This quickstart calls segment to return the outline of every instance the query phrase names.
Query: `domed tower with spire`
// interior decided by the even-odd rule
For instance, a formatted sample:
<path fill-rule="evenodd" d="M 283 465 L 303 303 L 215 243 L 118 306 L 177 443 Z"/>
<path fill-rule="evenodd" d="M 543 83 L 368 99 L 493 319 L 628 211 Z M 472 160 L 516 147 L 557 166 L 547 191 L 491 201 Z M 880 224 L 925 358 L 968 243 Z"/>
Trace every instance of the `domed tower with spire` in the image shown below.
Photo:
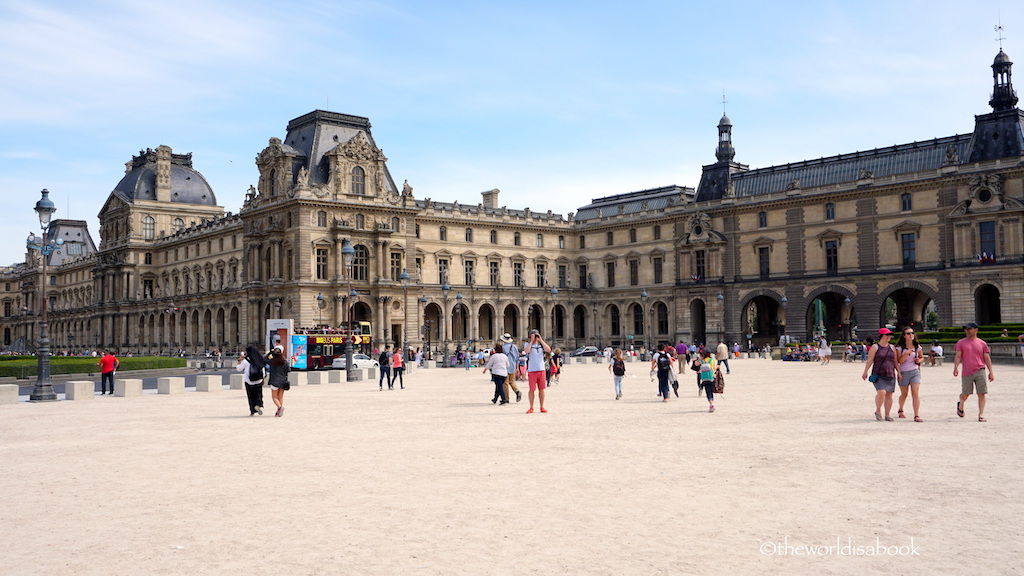
<path fill-rule="evenodd" d="M 732 142 L 732 122 L 724 112 L 718 126 L 718 145 L 716 151 L 717 162 L 703 167 L 701 180 L 695 198 L 697 202 L 724 198 L 729 193 L 731 177 L 734 173 L 746 171 L 748 166 L 734 162 L 735 152 Z"/>
<path fill-rule="evenodd" d="M 978 162 L 1024 155 L 1024 113 L 1017 107 L 1018 99 L 1012 85 L 1012 62 L 1007 54 L 1001 48 L 991 67 L 993 71 L 993 91 L 989 103 L 992 108 L 992 113 L 976 116 L 976 126 L 966 156 L 968 162 Z"/>

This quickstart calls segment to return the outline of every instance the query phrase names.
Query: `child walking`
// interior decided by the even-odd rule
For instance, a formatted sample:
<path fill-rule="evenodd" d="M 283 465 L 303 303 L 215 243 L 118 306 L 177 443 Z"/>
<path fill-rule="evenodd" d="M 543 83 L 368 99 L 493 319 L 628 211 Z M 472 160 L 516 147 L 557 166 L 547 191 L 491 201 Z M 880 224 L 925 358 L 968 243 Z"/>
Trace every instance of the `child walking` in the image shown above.
<path fill-rule="evenodd" d="M 615 399 L 617 400 L 622 397 L 622 380 L 626 372 L 621 349 L 616 348 L 614 352 L 614 358 L 612 362 L 609 366 L 609 372 L 612 372 L 615 391 Z"/>

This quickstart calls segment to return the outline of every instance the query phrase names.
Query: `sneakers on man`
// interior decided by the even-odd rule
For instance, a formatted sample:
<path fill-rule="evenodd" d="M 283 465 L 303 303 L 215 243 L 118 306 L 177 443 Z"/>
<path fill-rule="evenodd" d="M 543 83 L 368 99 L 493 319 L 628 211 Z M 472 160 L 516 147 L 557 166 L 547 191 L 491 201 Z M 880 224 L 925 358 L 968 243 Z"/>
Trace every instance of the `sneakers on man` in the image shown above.
<path fill-rule="evenodd" d="M 255 409 L 256 411 L 259 415 L 263 415 L 263 409 L 261 406 L 257 406 Z"/>

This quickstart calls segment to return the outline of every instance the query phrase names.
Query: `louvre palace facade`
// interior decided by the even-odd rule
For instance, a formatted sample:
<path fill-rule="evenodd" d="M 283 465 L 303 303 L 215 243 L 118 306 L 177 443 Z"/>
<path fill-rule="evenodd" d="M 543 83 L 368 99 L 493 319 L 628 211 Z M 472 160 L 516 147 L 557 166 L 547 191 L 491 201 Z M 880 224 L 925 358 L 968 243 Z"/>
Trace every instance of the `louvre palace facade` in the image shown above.
<path fill-rule="evenodd" d="M 41 278 L 40 255 L 30 251 L 25 262 L 3 267 L 3 345 L 32 347 L 38 331 L 40 283 L 45 284 L 53 351 L 109 347 L 121 353 L 230 350 L 261 339 L 265 318 L 290 318 L 303 327 L 370 321 L 374 342 L 443 348 L 466 340 L 492 342 L 505 331 L 522 338 L 534 326 L 562 347 L 724 340 L 776 344 L 783 334 L 803 340 L 822 332 L 834 339 L 869 336 L 885 323 L 923 323 L 926 308 L 933 305 L 943 325 L 1024 321 L 1024 118 L 1011 82 L 1011 61 L 1001 50 L 993 63 L 992 111 L 976 116 L 972 133 L 757 169 L 737 162 L 729 117 L 720 119 L 715 162 L 705 166 L 697 188 L 671 186 L 599 198 L 567 215 L 501 205 L 499 190 L 482 191 L 478 204 L 464 204 L 417 197 L 409 183 L 396 184 L 366 118 L 318 110 L 290 121 L 283 139 L 272 138 L 255 159 L 260 174 L 238 213 L 226 212 L 190 157 L 163 146 L 134 155 L 101 210 L 97 245 L 82 220 L 54 220 L 51 230 L 66 243 L 48 258 L 47 278 Z"/>

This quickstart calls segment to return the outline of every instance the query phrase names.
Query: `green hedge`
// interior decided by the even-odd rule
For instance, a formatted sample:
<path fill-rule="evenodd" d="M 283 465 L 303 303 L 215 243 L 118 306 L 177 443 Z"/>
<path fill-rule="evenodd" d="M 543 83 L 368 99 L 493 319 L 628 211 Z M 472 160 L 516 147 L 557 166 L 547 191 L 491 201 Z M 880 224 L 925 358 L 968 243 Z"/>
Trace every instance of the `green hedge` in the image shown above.
<path fill-rule="evenodd" d="M 50 359 L 50 375 L 86 373 L 99 373 L 99 357 L 69 357 L 55 356 Z M 120 358 L 118 372 L 137 370 L 181 368 L 187 366 L 184 358 L 148 356 L 146 357 Z M 1 356 L 0 361 L 0 377 L 33 378 L 37 376 L 37 370 L 38 362 L 36 356 Z"/>

